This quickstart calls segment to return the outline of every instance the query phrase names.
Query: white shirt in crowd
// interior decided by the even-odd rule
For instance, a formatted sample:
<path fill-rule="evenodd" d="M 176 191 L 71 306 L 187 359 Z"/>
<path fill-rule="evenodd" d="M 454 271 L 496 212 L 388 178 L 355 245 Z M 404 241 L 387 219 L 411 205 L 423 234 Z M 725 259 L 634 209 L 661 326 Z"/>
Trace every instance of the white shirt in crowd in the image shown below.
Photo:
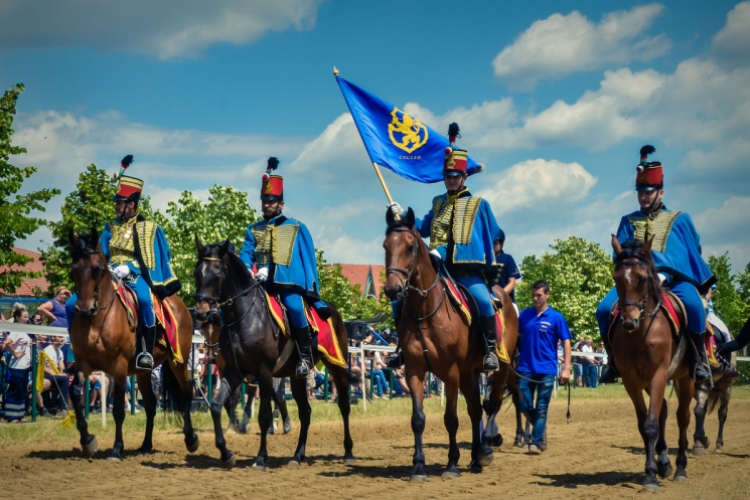
<path fill-rule="evenodd" d="M 8 336 L 13 343 L 13 348 L 16 353 L 23 352 L 23 356 L 16 358 L 17 357 L 12 357 L 9 364 L 9 368 L 12 369 L 21 370 L 30 368 L 31 364 L 31 338 L 25 333 L 19 333 L 11 332 Z"/>
<path fill-rule="evenodd" d="M 60 362 L 63 361 L 64 363 L 64 355 L 62 350 L 58 346 L 57 350 L 53 345 L 49 345 L 43 350 L 50 358 L 54 364 L 59 371 L 60 366 Z"/>

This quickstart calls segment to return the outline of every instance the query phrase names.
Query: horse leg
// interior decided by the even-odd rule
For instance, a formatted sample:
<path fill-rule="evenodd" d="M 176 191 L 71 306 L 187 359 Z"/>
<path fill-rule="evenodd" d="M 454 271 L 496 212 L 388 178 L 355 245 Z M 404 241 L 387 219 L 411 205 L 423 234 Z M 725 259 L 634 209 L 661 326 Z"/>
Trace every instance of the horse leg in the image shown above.
<path fill-rule="evenodd" d="M 650 407 L 647 407 L 642 393 L 642 388 L 637 386 L 623 374 L 623 382 L 634 406 L 636 413 L 638 424 L 638 428 L 643 440 L 647 457 L 646 466 L 646 476 L 643 483 L 644 488 L 655 492 L 659 490 L 659 484 L 656 478 L 657 467 L 654 458 L 654 443 L 659 431 L 658 423 L 656 418 L 649 416 L 653 406 L 653 395 L 651 399 Z"/>
<path fill-rule="evenodd" d="M 422 482 L 426 481 L 426 476 L 424 468 L 425 462 L 422 440 L 426 422 L 426 418 L 423 409 L 424 388 L 423 383 L 425 371 L 421 369 L 418 371 L 406 364 L 406 377 L 412 401 L 412 415 L 411 424 L 415 440 L 415 451 L 413 457 L 413 461 L 414 467 L 411 474 L 410 481 L 417 482 Z"/>
<path fill-rule="evenodd" d="M 657 472 L 660 478 L 664 478 L 669 477 L 673 471 L 668 455 L 668 447 L 666 441 L 666 422 L 668 415 L 668 407 L 666 399 L 664 399 L 659 417 L 659 437 L 656 444 L 656 453 L 658 454 L 657 463 Z"/>
<path fill-rule="evenodd" d="M 291 378 L 290 381 L 292 393 L 298 408 L 300 423 L 300 431 L 297 448 L 294 455 L 287 465 L 291 467 L 299 466 L 305 459 L 306 444 L 311 418 L 311 407 L 307 398 L 306 379 Z M 340 393 L 339 401 L 346 398 L 346 393 Z"/>
<path fill-rule="evenodd" d="M 254 468 L 260 471 L 265 471 L 268 456 L 267 449 L 267 439 L 268 431 L 272 423 L 272 407 L 271 403 L 273 395 L 273 387 L 272 376 L 269 370 L 264 370 L 257 376 L 258 382 L 258 389 L 260 392 L 260 401 L 258 415 L 258 421 L 261 433 L 260 448 L 256 459 L 253 465 Z"/>
<path fill-rule="evenodd" d="M 719 423 L 718 438 L 717 436 L 716 446 L 713 453 L 715 454 L 719 454 L 723 453 L 723 437 L 724 425 L 726 421 L 728 412 L 728 407 L 731 397 L 731 385 L 720 385 L 720 407 L 718 411 Z"/>
<path fill-rule="evenodd" d="M 224 376 L 221 378 L 219 391 L 213 400 L 211 406 L 211 414 L 214 426 L 215 436 L 215 445 L 220 450 L 222 463 L 225 468 L 230 469 L 235 465 L 236 459 L 231 451 L 226 446 L 221 423 L 221 417 L 222 409 L 227 398 L 231 397 L 238 384 L 236 378 L 231 370 L 225 370 Z"/>
<path fill-rule="evenodd" d="M 706 411 L 707 413 L 708 385 L 703 383 L 695 386 L 695 396 L 696 404 L 694 410 L 696 425 L 694 436 L 694 447 L 692 452 L 694 456 L 701 456 L 705 454 L 705 450 L 709 447 L 709 442 L 704 430 Z"/>
<path fill-rule="evenodd" d="M 122 428 L 125 417 L 125 380 L 123 376 L 122 380 L 115 380 L 115 383 L 113 393 L 113 416 L 116 427 L 116 433 L 115 440 L 112 452 L 108 460 L 117 461 L 122 461 L 122 453 L 124 449 L 124 443 L 122 433 Z"/>
<path fill-rule="evenodd" d="M 156 413 L 157 403 L 153 390 L 151 382 L 151 372 L 139 372 L 136 374 L 138 387 L 143 397 L 144 406 L 144 410 L 146 414 L 146 425 L 144 439 L 141 446 L 136 452 L 144 454 L 152 452 L 153 446 L 152 441 L 154 421 Z"/>
<path fill-rule="evenodd" d="M 647 459 L 645 473 L 646 471 L 646 477 L 643 484 L 646 489 L 653 491 L 657 491 L 659 487 L 659 482 L 656 476 L 658 469 L 655 450 L 657 441 L 660 435 L 660 424 L 661 412 L 664 402 L 664 395 L 666 384 L 666 369 L 656 371 L 648 389 L 649 397 L 650 395 L 648 410 L 643 426 L 643 434 Z"/>
<path fill-rule="evenodd" d="M 290 433 L 292 429 L 292 425 L 290 416 L 289 416 L 287 403 L 285 397 L 277 391 L 273 392 L 274 397 L 274 401 L 279 411 L 282 420 L 283 426 L 283 433 L 286 434 Z M 284 385 L 280 386 L 280 390 L 282 390 L 283 386 Z"/>
<path fill-rule="evenodd" d="M 493 384 L 487 388 L 490 392 L 485 396 L 484 409 L 487 414 L 487 420 L 484 432 L 480 442 L 481 451 L 479 460 L 481 466 L 489 466 L 492 460 L 492 451 L 489 445 L 496 446 L 502 446 L 502 435 L 492 436 L 493 430 L 496 427 L 495 420 L 500 410 L 503 400 L 504 388 L 508 373 L 508 365 L 501 364 L 500 371 L 494 373 L 493 380 Z M 484 463 L 488 457 L 490 462 Z"/>
<path fill-rule="evenodd" d="M 513 389 L 511 394 L 512 404 L 514 405 L 516 420 L 516 433 L 513 445 L 516 447 L 524 447 L 525 443 L 525 435 L 523 425 L 521 408 L 520 401 L 520 396 L 518 392 L 517 388 Z"/>
<path fill-rule="evenodd" d="M 82 386 L 82 379 L 84 376 L 77 368 L 72 383 L 69 388 L 69 396 L 71 400 L 76 417 L 76 425 L 80 435 L 80 441 L 85 458 L 92 458 L 98 448 L 98 444 L 94 435 L 88 433 L 88 428 L 81 402 Z"/>
<path fill-rule="evenodd" d="M 192 389 L 186 363 L 174 364 L 168 362 L 169 367 L 174 375 L 179 385 L 180 396 L 179 398 L 182 409 L 184 442 L 188 451 L 192 453 L 198 450 L 200 444 L 198 436 L 194 431 L 192 424 L 191 404 L 192 402 Z M 163 370 L 168 368 L 163 365 Z"/>
<path fill-rule="evenodd" d="M 471 473 L 481 473 L 483 466 L 489 465 L 493 459 L 493 451 L 489 444 L 491 438 L 483 439 L 480 427 L 482 415 L 482 409 L 479 403 L 479 373 L 474 371 L 466 373 L 462 373 L 460 377 L 460 388 L 465 398 L 466 404 L 472 427 L 472 443 L 471 460 L 469 466 Z M 485 436 L 491 436 L 492 419 L 490 412 L 492 410 L 487 410 L 488 418 L 485 430 Z M 485 396 L 485 406 L 489 403 L 489 396 Z"/>
<path fill-rule="evenodd" d="M 459 384 L 465 378 L 459 375 L 458 367 L 454 364 L 445 376 L 444 385 L 446 407 L 444 415 L 444 424 L 449 436 L 448 464 L 442 474 L 443 478 L 461 477 L 457 467 L 460 454 L 456 437 L 459 425 L 459 421 L 457 413 L 457 403 Z M 478 435 L 479 427 L 479 420 L 482 416 L 482 411 L 479 402 L 478 385 L 475 391 L 473 387 L 470 393 L 464 393 L 472 420 L 472 429 L 474 438 Z M 475 440 L 473 438 L 472 453 L 472 459 L 474 458 Z M 468 372 L 465 377 L 470 378 L 473 374 Z"/>
<path fill-rule="evenodd" d="M 687 464 L 687 449 L 688 445 L 687 432 L 690 421 L 690 406 L 694 393 L 694 382 L 691 378 L 687 377 L 679 381 L 676 381 L 676 387 L 678 394 L 678 402 L 677 416 L 679 431 L 679 445 L 678 454 L 676 462 L 677 468 L 674 478 L 675 481 L 683 481 L 687 480 L 686 468 Z"/>
<path fill-rule="evenodd" d="M 347 397 L 338 397 L 338 404 L 344 425 L 344 449 L 345 447 L 344 463 L 349 464 L 354 463 L 355 459 L 353 452 L 353 442 L 350 433 L 350 399 Z M 335 366 L 329 366 L 329 373 L 331 373 L 336 387 L 339 394 L 348 394 L 350 382 L 348 369 Z"/>

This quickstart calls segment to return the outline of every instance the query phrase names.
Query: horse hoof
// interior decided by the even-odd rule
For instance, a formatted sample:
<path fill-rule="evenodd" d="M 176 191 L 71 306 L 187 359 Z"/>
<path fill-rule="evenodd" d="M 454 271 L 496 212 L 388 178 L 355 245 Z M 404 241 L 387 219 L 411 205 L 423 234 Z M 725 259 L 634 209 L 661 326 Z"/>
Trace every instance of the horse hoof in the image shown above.
<path fill-rule="evenodd" d="M 292 430 L 292 425 L 290 417 L 288 417 L 284 420 L 283 425 L 283 433 L 286 434 L 290 433 Z"/>
<path fill-rule="evenodd" d="M 456 478 L 460 477 L 460 473 L 454 468 L 455 469 L 447 469 L 442 473 L 441 477 L 444 478 Z"/>
<path fill-rule="evenodd" d="M 713 450 L 713 454 L 720 455 L 724 453 L 722 448 L 721 448 L 718 447 Z"/>
<path fill-rule="evenodd" d="M 240 434 L 247 434 L 247 425 L 241 425 L 237 428 L 237 432 Z"/>
<path fill-rule="evenodd" d="M 676 482 L 686 482 L 688 478 L 687 477 L 684 473 L 683 474 L 675 475 L 674 480 Z"/>
<path fill-rule="evenodd" d="M 703 456 L 705 453 L 705 448 L 701 445 L 700 447 L 696 444 L 693 449 L 692 452 L 693 456 Z"/>
<path fill-rule="evenodd" d="M 123 461 L 123 460 L 122 456 L 118 455 L 109 455 L 111 456 L 107 457 L 107 461 L 112 462 L 118 463 Z"/>
<path fill-rule="evenodd" d="M 651 483 L 647 483 L 649 484 L 643 484 L 643 489 L 650 492 L 654 493 L 658 493 L 660 489 L 660 488 L 659 484 Z"/>
<path fill-rule="evenodd" d="M 477 463 L 478 462 L 472 460 L 469 465 L 469 469 L 470 473 L 474 474 L 478 474 L 483 472 L 483 467 Z"/>
<path fill-rule="evenodd" d="M 344 460 L 344 464 L 347 465 L 352 465 L 356 464 L 356 460 L 355 457 L 351 456 L 352 457 L 345 457 Z"/>
<path fill-rule="evenodd" d="M 491 446 L 496 447 L 501 447 L 504 441 L 502 435 L 498 434 L 491 439 Z"/>
<path fill-rule="evenodd" d="M 513 445 L 515 447 L 520 448 L 524 448 L 524 445 L 522 441 L 515 441 Z"/>
<path fill-rule="evenodd" d="M 287 464 L 287 468 L 299 468 L 300 466 L 300 462 L 294 459 L 291 459 Z"/>
<path fill-rule="evenodd" d="M 494 457 L 494 453 L 490 453 L 490 454 L 483 456 L 479 457 L 478 460 L 478 464 L 482 467 L 486 467 L 491 465 L 493 461 Z"/>
<path fill-rule="evenodd" d="M 82 450 L 85 458 L 89 459 L 92 458 L 98 449 L 98 443 L 96 438 L 92 436 L 92 439 L 86 444 L 82 446 Z"/>
<path fill-rule="evenodd" d="M 266 470 L 266 466 L 263 464 L 254 463 L 252 467 L 254 469 L 260 472 L 265 472 Z"/>
<path fill-rule="evenodd" d="M 423 483 L 427 481 L 427 476 L 425 475 L 412 475 L 409 481 L 412 482 L 419 483 Z"/>
<path fill-rule="evenodd" d="M 231 470 L 236 464 L 236 459 L 235 457 L 232 453 L 228 459 L 223 461 L 223 467 L 228 470 Z"/>
<path fill-rule="evenodd" d="M 657 464 L 658 471 L 658 475 L 662 478 L 666 478 L 672 475 L 673 471 L 671 464 L 667 464 L 663 466 Z"/>
<path fill-rule="evenodd" d="M 191 453 L 193 453 L 197 451 L 199 447 L 200 443 L 199 438 L 197 434 L 194 434 L 194 442 L 191 444 L 186 443 L 187 447 L 187 450 Z"/>
<path fill-rule="evenodd" d="M 137 453 L 141 455 L 148 455 L 152 453 L 153 451 L 152 447 L 141 446 L 136 452 Z"/>

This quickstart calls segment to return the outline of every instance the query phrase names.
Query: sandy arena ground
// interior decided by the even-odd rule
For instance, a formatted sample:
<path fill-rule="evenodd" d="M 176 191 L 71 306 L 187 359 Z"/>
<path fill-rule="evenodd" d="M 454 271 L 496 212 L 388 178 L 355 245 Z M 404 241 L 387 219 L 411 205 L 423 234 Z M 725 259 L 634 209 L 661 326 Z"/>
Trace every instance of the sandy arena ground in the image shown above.
<path fill-rule="evenodd" d="M 48 430 L 44 435 L 15 441 L 7 439 L 11 425 L 0 425 L 3 498 L 78 499 L 107 497 L 137 499 L 166 498 L 196 499 L 211 498 L 282 498 L 286 497 L 331 498 L 560 498 L 632 498 L 649 494 L 640 488 L 645 460 L 631 402 L 624 397 L 601 399 L 576 398 L 574 393 L 571 424 L 565 423 L 565 397 L 554 398 L 550 413 L 549 450 L 541 457 L 531 457 L 507 443 L 495 453 L 495 462 L 479 476 L 464 471 L 461 478 L 444 480 L 438 476 L 447 459 L 447 438 L 436 401 L 432 401 L 425 436 L 429 481 L 422 484 L 409 483 L 413 440 L 404 400 L 371 402 L 366 416 L 355 417 L 352 425 L 357 463 L 352 466 L 342 464 L 342 426 L 339 419 L 315 423 L 315 411 L 325 403 L 315 404 L 308 448 L 309 463 L 294 469 L 284 467 L 296 445 L 298 426 L 295 420 L 292 434 L 269 436 L 270 466 L 265 473 L 248 468 L 260 442 L 256 424 L 248 435 L 228 434 L 228 444 L 238 457 L 237 467 L 231 471 L 222 470 L 208 420 L 202 420 L 198 428 L 202 446 L 195 455 L 186 453 L 179 430 L 173 427 L 155 431 L 156 453 L 148 456 L 128 455 L 123 463 L 112 463 L 103 459 L 112 445 L 111 424 L 104 432 L 93 415 L 91 429 L 98 435 L 100 450 L 93 460 L 82 459 L 73 433 Z M 662 479 L 661 498 L 697 499 L 701 498 L 750 499 L 750 398 L 732 400 L 725 435 L 724 455 L 689 456 L 688 483 Z M 462 450 L 461 465 L 464 469 L 469 463 L 468 418 L 462 410 L 459 437 Z M 672 398 L 668 430 L 671 457 L 674 465 L 677 430 L 674 415 L 676 404 Z M 133 449 L 140 445 L 141 430 L 133 427 L 125 435 L 126 448 Z M 508 439 L 514 423 L 512 411 L 503 411 L 499 422 Z M 706 422 L 713 448 L 718 426 L 715 413 Z M 388 416 L 388 404 L 398 404 L 402 415 Z M 690 436 L 695 428 L 691 421 Z"/>

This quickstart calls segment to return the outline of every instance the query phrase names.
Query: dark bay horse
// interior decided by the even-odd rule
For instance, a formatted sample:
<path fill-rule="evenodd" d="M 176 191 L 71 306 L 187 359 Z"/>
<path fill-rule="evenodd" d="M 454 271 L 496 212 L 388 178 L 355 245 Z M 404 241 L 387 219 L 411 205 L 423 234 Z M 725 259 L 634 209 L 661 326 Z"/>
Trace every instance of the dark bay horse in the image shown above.
<path fill-rule="evenodd" d="M 706 416 L 712 412 L 718 404 L 719 430 L 713 454 L 723 454 L 723 432 L 728 413 L 728 408 L 731 398 L 734 379 L 726 376 L 723 367 L 712 369 L 713 381 L 713 389 L 708 382 L 695 385 L 695 396 L 696 403 L 694 410 L 696 421 L 696 426 L 694 434 L 694 444 L 692 452 L 694 456 L 702 456 L 711 444 L 705 433 L 704 425 Z M 736 355 L 731 355 L 731 365 L 736 368 Z"/>
<path fill-rule="evenodd" d="M 389 209 L 386 216 L 388 227 L 384 244 L 386 256 L 386 293 L 392 300 L 405 297 L 405 307 L 396 326 L 405 364 L 406 378 L 410 389 L 413 408 L 411 424 L 415 439 L 414 467 L 411 474 L 411 481 L 426 481 L 422 436 L 425 426 L 425 415 L 423 411 L 423 381 L 428 370 L 445 383 L 446 408 L 444 421 L 450 440 L 447 466 L 442 477 L 458 477 L 459 473 L 457 466 L 460 454 L 456 439 L 458 427 L 457 402 L 459 389 L 465 398 L 472 425 L 472 447 L 470 468 L 474 472 L 479 472 L 493 461 L 493 451 L 491 447 L 493 423 L 501 404 L 510 365 L 500 362 L 500 370 L 495 373 L 491 392 L 483 406 L 489 418 L 484 433 L 480 436 L 480 422 L 483 410 L 479 393 L 479 381 L 484 353 L 483 342 L 478 332 L 473 332 L 466 320 L 451 300 L 446 297 L 446 291 L 430 258 L 428 249 L 421 237 L 414 229 L 414 213 L 410 208 L 405 217 L 397 222 Z M 518 327 L 517 317 L 509 296 L 497 286 L 496 292 L 502 301 L 504 324 L 502 336 L 505 347 L 510 354 L 515 350 Z"/>
<path fill-rule="evenodd" d="M 690 405 L 693 398 L 694 386 L 685 357 L 687 343 L 684 334 L 679 342 L 673 333 L 669 320 L 661 306 L 664 296 L 651 255 L 652 239 L 643 244 L 634 240 L 629 241 L 621 246 L 613 234 L 612 245 L 615 252 L 614 277 L 619 299 L 620 318 L 613 326 L 610 335 L 616 364 L 621 374 L 624 385 L 635 407 L 639 430 L 644 442 L 646 457 L 644 488 L 653 491 L 660 490 L 657 475 L 663 478 L 671 474 L 672 468 L 667 452 L 665 426 L 668 413 L 667 402 L 664 397 L 667 380 L 673 380 L 678 399 L 677 417 L 679 430 L 679 446 L 674 481 L 683 481 L 687 479 L 687 431 L 690 420 Z M 644 390 L 650 395 L 648 408 L 643 395 Z"/>
<path fill-rule="evenodd" d="M 94 230 L 91 235 L 69 233 L 73 259 L 72 272 L 77 292 L 76 313 L 70 327 L 70 338 L 75 357 L 75 373 L 69 392 L 75 412 L 82 447 L 85 455 L 90 458 L 97 451 L 98 445 L 95 436 L 89 433 L 80 399 L 82 381 L 94 371 L 100 370 L 114 377 L 113 415 L 116 426 L 116 437 L 110 459 L 121 460 L 123 448 L 122 426 L 125 416 L 125 389 L 127 375 L 136 374 L 139 388 L 143 396 L 147 419 L 145 436 L 139 452 L 147 453 L 152 450 L 152 434 L 157 402 L 152 390 L 151 372 L 136 371 L 134 361 L 135 329 L 122 302 L 118 299 L 114 282 L 98 242 L 98 234 Z M 186 448 L 191 452 L 198 450 L 199 440 L 192 428 L 190 410 L 192 391 L 188 374 L 188 361 L 193 335 L 193 322 L 189 311 L 180 298 L 174 295 L 166 299 L 175 315 L 178 325 L 177 339 L 184 361 L 177 363 L 168 349 L 157 343 L 154 349 L 155 367 L 168 361 L 169 369 L 163 369 L 165 390 L 172 396 L 176 410 L 182 413 Z"/>
<path fill-rule="evenodd" d="M 245 377 L 251 374 L 257 379 L 261 397 L 258 419 L 261 432 L 260 450 L 253 466 L 264 471 L 267 458 L 267 434 L 272 421 L 271 400 L 274 396 L 272 377 L 288 377 L 293 375 L 296 359 L 291 355 L 281 367 L 275 368 L 289 341 L 276 326 L 267 306 L 264 287 L 256 281 L 239 258 L 229 250 L 230 242 L 205 246 L 196 238 L 198 260 L 194 273 L 196 284 L 196 312 L 199 320 L 217 309 L 221 310 L 223 326 L 219 335 L 219 348 L 226 364 L 222 377 L 219 391 L 211 406 L 217 447 L 221 453 L 221 460 L 226 468 L 232 468 L 236 462 L 234 454 L 227 448 L 221 425 L 221 410 L 226 399 L 232 395 Z M 307 399 L 306 380 L 291 377 L 291 388 L 298 407 L 301 426 L 297 450 L 287 466 L 299 466 L 305 459 L 305 450 L 311 415 L 311 407 Z M 328 367 L 339 394 L 349 394 L 349 369 L 329 363 L 316 349 L 313 362 L 323 361 Z M 344 423 L 344 459 L 347 463 L 354 460 L 349 425 L 350 404 L 348 397 L 338 397 L 338 403 Z M 342 319 L 333 306 L 329 304 L 335 331 L 342 352 L 346 360 L 348 340 Z"/>

